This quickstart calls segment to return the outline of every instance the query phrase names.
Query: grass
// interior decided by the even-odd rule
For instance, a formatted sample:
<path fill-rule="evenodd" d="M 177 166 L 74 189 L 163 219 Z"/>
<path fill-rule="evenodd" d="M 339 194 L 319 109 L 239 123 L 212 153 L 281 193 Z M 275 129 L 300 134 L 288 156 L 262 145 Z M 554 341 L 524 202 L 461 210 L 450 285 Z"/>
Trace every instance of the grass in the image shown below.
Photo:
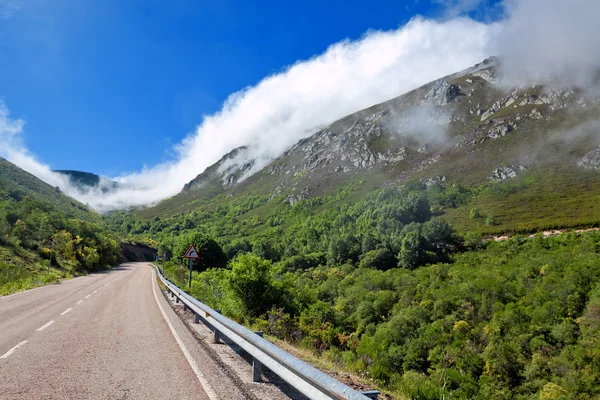
<path fill-rule="evenodd" d="M 21 248 L 4 245 L 0 245 L 0 296 L 8 295 L 17 292 L 31 289 L 37 287 L 58 282 L 61 279 L 68 279 L 73 277 L 69 271 L 62 269 L 52 268 L 48 273 L 48 260 L 42 260 L 34 253 Z"/>
<path fill-rule="evenodd" d="M 49 185 L 32 175 L 28 173 L 2 158 L 0 158 L 0 188 L 0 192 L 4 192 L 9 193 L 21 200 L 31 198 L 41 203 L 52 205 L 55 209 L 64 212 L 69 218 L 76 218 L 92 222 L 97 222 L 101 221 L 100 215 L 91 210 L 86 206 L 79 202 L 63 194 L 60 190 Z"/>
<path fill-rule="evenodd" d="M 366 377 L 357 375 L 346 368 L 343 363 L 335 359 L 336 357 L 330 355 L 327 351 L 319 355 L 312 350 L 296 346 L 288 342 L 269 335 L 264 335 L 268 340 L 286 352 L 316 368 L 317 369 L 324 372 L 349 386 L 359 391 L 372 390 L 378 390 L 381 392 L 380 399 L 386 399 L 409 400 L 409 397 L 400 392 L 385 390 L 379 387 L 375 381 Z"/>
<path fill-rule="evenodd" d="M 539 170 L 523 175 L 503 184 L 498 185 L 495 189 L 487 190 L 467 204 L 455 209 L 446 210 L 444 218 L 460 232 L 475 231 L 485 234 L 514 233 L 528 233 L 548 229 L 598 226 L 600 222 L 600 173 L 595 171 L 565 168 L 561 170 Z M 473 219 L 469 217 L 470 211 L 475 208 L 480 211 L 481 217 Z M 494 219 L 494 226 L 485 226 L 485 218 L 491 215 Z"/>

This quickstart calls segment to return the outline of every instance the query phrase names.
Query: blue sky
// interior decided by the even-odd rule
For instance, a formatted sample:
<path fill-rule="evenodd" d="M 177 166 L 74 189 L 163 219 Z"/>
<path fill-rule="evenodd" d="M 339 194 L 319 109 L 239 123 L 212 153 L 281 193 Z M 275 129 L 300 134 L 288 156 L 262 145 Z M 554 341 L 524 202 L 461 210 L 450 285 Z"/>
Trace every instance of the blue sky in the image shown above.
<path fill-rule="evenodd" d="M 185 0 L 89 0 L 0 0 L 0 95 L 13 117 L 26 120 L 23 139 L 27 147 L 39 160 L 55 169 L 77 169 L 112 176 L 158 164 L 176 156 L 172 148 L 193 131 L 202 121 L 202 115 L 216 113 L 230 94 L 252 85 L 296 62 L 323 53 L 329 46 L 346 38 L 357 40 L 370 30 L 394 30 L 418 14 L 437 19 L 447 19 L 465 9 L 473 9 L 469 16 L 483 21 L 499 17 L 496 2 L 472 0 L 428 1 L 276 1 L 254 2 L 229 0 L 216 2 Z"/>

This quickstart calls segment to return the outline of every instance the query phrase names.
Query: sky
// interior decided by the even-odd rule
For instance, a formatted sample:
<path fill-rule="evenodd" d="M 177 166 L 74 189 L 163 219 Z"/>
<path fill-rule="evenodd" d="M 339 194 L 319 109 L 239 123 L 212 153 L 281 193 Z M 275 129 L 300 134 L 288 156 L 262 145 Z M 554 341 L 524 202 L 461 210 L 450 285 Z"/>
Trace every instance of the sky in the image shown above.
<path fill-rule="evenodd" d="M 439 12 L 441 4 L 407 3 L 397 1 L 367 2 L 354 1 L 250 2 L 246 1 L 144 0 L 0 0 L 4 11 L 0 23 L 0 93 L 13 116 L 26 120 L 25 139 L 30 150 L 54 169 L 75 169 L 113 176 L 172 158 L 170 147 L 179 142 L 202 121 L 202 116 L 216 112 L 228 96 L 297 61 L 323 52 L 331 44 L 347 38 L 357 39 L 370 30 L 387 30 L 396 28 L 417 14 L 425 15 Z"/>
<path fill-rule="evenodd" d="M 579 75 L 600 64 L 597 44 L 589 38 L 598 37 L 594 17 L 600 10 L 596 0 L 500 0 L 325 1 L 273 2 L 170 0 L 0 0 L 0 155 L 99 210 L 152 203 L 176 194 L 184 185 L 234 147 L 250 145 L 259 169 L 299 140 L 336 119 L 482 61 L 487 56 L 501 53 L 510 69 L 507 74 L 528 83 L 542 71 L 549 74 L 577 70 Z M 49 172 L 53 169 L 72 169 L 92 172 L 122 181 L 128 189 L 108 196 L 100 192 L 78 193 L 60 177 Z"/>

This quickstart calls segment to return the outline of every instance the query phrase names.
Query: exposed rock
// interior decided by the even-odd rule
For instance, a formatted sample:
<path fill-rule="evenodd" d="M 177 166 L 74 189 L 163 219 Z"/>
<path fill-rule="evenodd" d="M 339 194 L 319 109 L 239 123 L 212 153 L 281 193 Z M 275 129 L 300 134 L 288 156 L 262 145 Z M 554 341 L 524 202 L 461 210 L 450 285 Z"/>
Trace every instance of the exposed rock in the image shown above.
<path fill-rule="evenodd" d="M 442 79 L 434 82 L 430 90 L 424 97 L 422 101 L 423 105 L 427 103 L 442 106 L 448 104 L 456 98 L 460 96 L 464 96 L 459 87 L 455 85 L 449 83 L 444 79 Z"/>
<path fill-rule="evenodd" d="M 492 84 L 496 84 L 498 80 L 498 77 L 497 72 L 495 68 L 486 68 L 488 69 L 484 69 L 477 71 L 473 72 L 471 75 L 480 77 L 488 82 Z"/>
<path fill-rule="evenodd" d="M 588 153 L 577 162 L 577 166 L 588 169 L 600 169 L 600 148 L 593 150 Z"/>
<path fill-rule="evenodd" d="M 538 120 L 543 119 L 543 117 L 540 111 L 536 108 L 534 108 L 531 112 L 529 116 L 532 119 Z"/>
<path fill-rule="evenodd" d="M 249 147 L 243 146 L 233 150 L 224 156 L 216 163 L 209 167 L 194 179 L 184 186 L 183 191 L 187 191 L 204 188 L 210 185 L 229 188 L 234 186 L 248 175 L 255 164 L 256 160 L 250 157 Z"/>
<path fill-rule="evenodd" d="M 423 179 L 421 179 L 421 182 L 428 188 L 446 181 L 446 179 L 447 179 L 445 175 L 441 175 L 433 178 Z"/>
<path fill-rule="evenodd" d="M 309 196 L 309 189 L 308 187 L 304 187 L 299 194 L 292 194 L 287 197 L 287 199 L 291 207 L 292 206 L 293 207 L 296 203 L 305 199 Z"/>
<path fill-rule="evenodd" d="M 502 181 L 511 178 L 516 177 L 516 173 L 512 168 L 508 167 L 497 167 L 493 172 L 489 179 L 497 181 Z"/>
<path fill-rule="evenodd" d="M 515 129 L 515 125 L 514 125 L 510 123 L 506 123 L 508 124 L 504 124 L 496 126 L 495 126 L 489 130 L 487 136 L 493 139 L 494 139 L 505 136 L 511 132 Z"/>

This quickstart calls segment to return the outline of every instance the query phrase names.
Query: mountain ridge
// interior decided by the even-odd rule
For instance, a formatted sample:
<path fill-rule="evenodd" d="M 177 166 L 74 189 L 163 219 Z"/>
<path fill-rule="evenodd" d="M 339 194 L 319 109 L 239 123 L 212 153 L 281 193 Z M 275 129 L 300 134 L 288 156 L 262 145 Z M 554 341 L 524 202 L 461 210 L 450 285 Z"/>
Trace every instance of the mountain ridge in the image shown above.
<path fill-rule="evenodd" d="M 408 179 L 418 179 L 431 184 L 442 179 L 450 181 L 462 180 L 474 184 L 511 179 L 533 167 L 547 164 L 548 154 L 556 150 L 545 132 L 578 129 L 581 121 L 594 123 L 598 108 L 598 98 L 588 98 L 582 89 L 535 85 L 506 89 L 499 86 L 499 59 L 491 57 L 474 66 L 431 82 L 397 97 L 356 112 L 338 120 L 297 143 L 256 173 L 246 176 L 255 165 L 251 147 L 245 146 L 233 150 L 187 184 L 182 192 L 156 206 L 158 210 L 183 210 L 183 204 L 222 195 L 233 196 L 243 193 L 266 194 L 272 199 L 284 194 L 292 206 L 299 200 L 331 192 L 350 180 L 364 175 L 380 187 L 400 185 Z M 580 168 L 598 168 L 600 164 L 598 154 L 598 141 L 588 132 L 580 144 L 566 143 L 568 164 Z"/>

